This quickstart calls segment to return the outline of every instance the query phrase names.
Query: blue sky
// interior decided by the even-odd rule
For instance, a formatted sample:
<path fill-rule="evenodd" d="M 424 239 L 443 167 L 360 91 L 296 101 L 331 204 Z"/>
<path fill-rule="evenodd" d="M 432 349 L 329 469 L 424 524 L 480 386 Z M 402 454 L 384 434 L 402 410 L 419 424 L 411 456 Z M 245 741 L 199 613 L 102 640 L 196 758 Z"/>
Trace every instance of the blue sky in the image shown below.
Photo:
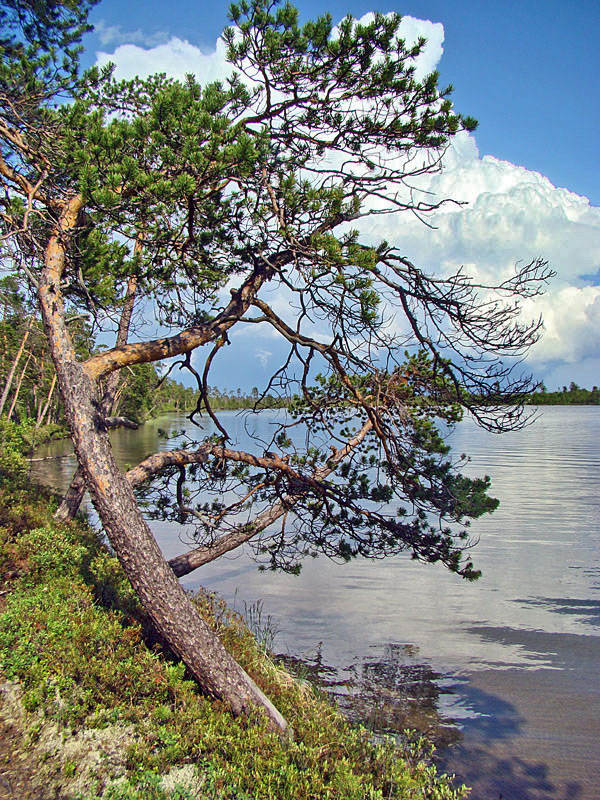
<path fill-rule="evenodd" d="M 453 83 L 456 108 L 479 119 L 477 138 L 480 151 L 543 173 L 557 186 L 566 187 L 600 205 L 600 96 L 598 80 L 600 73 L 600 4 L 595 0 L 578 0 L 574 3 L 545 0 L 498 1 L 482 0 L 404 0 L 401 5 L 387 0 L 329 0 L 319 3 L 302 1 L 296 4 L 306 19 L 328 10 L 336 21 L 348 12 L 358 17 L 371 10 L 390 11 L 443 23 L 445 32 L 444 55 L 439 67 L 443 83 Z M 110 28 L 120 26 L 122 34 L 139 33 L 137 44 L 152 43 L 175 35 L 205 49 L 210 49 L 227 21 L 227 4 L 175 0 L 169 3 L 156 0 L 103 0 L 94 10 L 90 21 Z M 95 49 L 107 49 L 95 33 L 85 39 L 89 58 L 93 62 Z M 122 41 L 116 39 L 108 43 L 109 48 Z"/>
<path fill-rule="evenodd" d="M 304 19 L 329 10 L 336 23 L 347 11 L 358 17 L 371 10 L 394 11 L 443 25 L 428 29 L 444 50 L 438 66 L 443 84 L 453 83 L 456 109 L 479 119 L 479 130 L 457 150 L 454 168 L 434 189 L 457 192 L 471 204 L 463 215 L 446 215 L 434 240 L 407 228 L 406 235 L 426 269 L 446 269 L 451 257 L 458 264 L 472 264 L 486 276 L 503 274 L 509 255 L 515 261 L 543 254 L 559 274 L 547 299 L 531 313 L 542 312 L 547 322 L 547 342 L 534 353 L 528 367 L 552 387 L 573 379 L 584 384 L 600 383 L 600 120 L 598 80 L 600 69 L 600 6 L 596 0 L 581 0 L 572 4 L 544 1 L 407 0 L 400 6 L 386 0 L 376 4 L 367 0 L 332 0 L 326 3 L 297 2 Z M 84 63 L 113 59 L 124 76 L 139 67 L 139 71 L 173 71 L 184 55 L 189 72 L 214 51 L 216 38 L 227 21 L 225 4 L 184 1 L 171 2 L 102 0 L 90 16 L 97 30 L 86 37 Z M 232 360 L 223 376 L 235 367 L 241 386 L 253 385 L 269 366 L 271 342 L 247 342 L 244 363 Z M 189 43 L 187 50 L 177 40 Z"/>

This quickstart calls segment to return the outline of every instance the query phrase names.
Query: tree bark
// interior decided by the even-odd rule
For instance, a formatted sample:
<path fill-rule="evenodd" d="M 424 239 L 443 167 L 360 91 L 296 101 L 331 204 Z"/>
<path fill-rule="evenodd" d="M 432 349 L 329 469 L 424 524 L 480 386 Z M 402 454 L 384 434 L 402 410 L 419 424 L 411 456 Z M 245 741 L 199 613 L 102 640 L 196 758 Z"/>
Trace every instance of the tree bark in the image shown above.
<path fill-rule="evenodd" d="M 235 715 L 248 713 L 259 706 L 265 713 L 270 727 L 281 734 L 287 731 L 288 723 L 225 649 L 220 640 L 210 629 L 179 583 L 163 557 L 153 535 L 141 514 L 131 487 L 115 463 L 102 414 L 96 386 L 83 366 L 77 359 L 65 322 L 63 301 L 60 290 L 60 281 L 65 261 L 64 240 L 76 225 L 82 201 L 76 196 L 66 205 L 46 250 L 45 267 L 39 283 L 38 295 L 46 332 L 76 453 L 95 507 L 112 546 L 139 599 L 160 632 L 190 670 L 206 693 L 227 702 Z"/>
<path fill-rule="evenodd" d="M 83 470 L 78 466 L 69 485 L 60 505 L 54 514 L 54 518 L 60 521 L 65 521 L 75 517 L 82 503 L 86 490 L 86 484 Z"/>
<path fill-rule="evenodd" d="M 79 466 L 74 474 L 70 484 L 60 505 L 54 515 L 56 519 L 63 521 L 74 518 L 78 511 L 85 495 L 86 487 L 85 479 L 82 471 Z M 129 279 L 122 312 L 120 319 L 116 342 L 117 348 L 127 343 L 137 288 L 137 277 L 131 275 Z M 101 406 L 101 410 L 106 416 L 115 410 L 117 394 L 121 377 L 120 371 L 116 371 L 109 374 L 106 384 Z M 137 239 L 133 255 L 138 255 L 141 248 L 141 241 Z"/>

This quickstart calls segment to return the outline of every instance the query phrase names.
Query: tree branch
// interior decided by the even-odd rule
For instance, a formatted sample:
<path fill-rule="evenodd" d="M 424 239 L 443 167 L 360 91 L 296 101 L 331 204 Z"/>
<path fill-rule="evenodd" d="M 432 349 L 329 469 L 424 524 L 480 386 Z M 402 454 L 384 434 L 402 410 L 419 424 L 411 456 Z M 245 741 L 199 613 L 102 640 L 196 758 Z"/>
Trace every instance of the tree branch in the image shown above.
<path fill-rule="evenodd" d="M 207 444 L 194 451 L 181 450 L 154 454 L 127 472 L 126 476 L 131 486 L 136 486 L 146 481 L 159 471 L 167 466 L 175 465 L 182 469 L 186 464 L 201 463 L 212 454 L 226 459 L 279 471 L 293 479 L 296 486 L 306 485 L 320 488 L 323 481 L 333 473 L 337 467 L 365 438 L 373 427 L 369 419 L 344 447 L 335 450 L 324 467 L 317 468 L 311 476 L 305 476 L 294 470 L 278 456 L 260 457 L 241 451 L 236 451 L 216 445 Z M 287 493 L 268 508 L 257 514 L 251 523 L 235 527 L 234 530 L 224 535 L 211 545 L 201 547 L 171 559 L 169 563 L 178 578 L 238 547 L 256 536 L 297 504 L 303 497 L 302 488 L 293 494 Z M 202 519 L 203 524 L 208 524 L 206 519 Z"/>

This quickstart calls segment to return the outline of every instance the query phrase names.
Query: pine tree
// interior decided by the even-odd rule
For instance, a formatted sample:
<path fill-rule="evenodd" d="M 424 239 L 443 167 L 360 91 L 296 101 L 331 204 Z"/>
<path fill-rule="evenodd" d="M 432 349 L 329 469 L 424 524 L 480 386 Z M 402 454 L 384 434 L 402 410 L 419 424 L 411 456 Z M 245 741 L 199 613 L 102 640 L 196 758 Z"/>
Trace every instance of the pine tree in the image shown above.
<path fill-rule="evenodd" d="M 334 32 L 329 15 L 300 26 L 296 8 L 260 0 L 231 6 L 232 27 L 224 33 L 233 74 L 227 81 L 200 86 L 192 76 L 181 82 L 160 77 L 118 83 L 106 69 L 77 78 L 75 44 L 84 29 L 87 4 L 35 4 L 39 15 L 21 29 L 10 23 L 0 81 L 8 112 L 0 118 L 5 246 L 36 294 L 78 460 L 103 526 L 136 592 L 157 626 L 207 692 L 227 700 L 236 714 L 261 705 L 274 728 L 285 729 L 285 721 L 227 653 L 187 598 L 175 577 L 251 540 L 268 566 L 296 571 L 304 555 L 321 552 L 333 558 L 378 557 L 406 550 L 421 561 L 439 562 L 468 579 L 478 576 L 466 552 L 468 520 L 495 509 L 487 478 L 472 481 L 458 473 L 435 421 L 453 425 L 466 408 L 481 425 L 499 431 L 520 426 L 530 379 L 513 375 L 505 359 L 523 354 L 539 335 L 540 323 L 519 323 L 517 298 L 535 295 L 549 274 L 542 260 L 521 268 L 500 287 L 476 287 L 462 271 L 449 278 L 430 277 L 388 243 L 370 244 L 353 227 L 361 217 L 382 213 L 428 214 L 449 199 L 421 196 L 407 188 L 416 177 L 439 170 L 445 148 L 459 130 L 473 130 L 476 122 L 455 112 L 435 73 L 417 80 L 414 65 L 426 42 L 407 45 L 398 35 L 400 16 L 376 14 L 367 25 L 347 16 Z M 220 434 L 181 450 L 154 454 L 124 476 L 117 468 L 110 448 L 100 386 L 111 373 L 176 357 L 196 378 L 201 410 L 210 416 Z M 209 383 L 213 363 L 238 329 L 268 326 L 290 349 L 264 389 L 296 398 L 267 443 L 258 440 L 254 453 L 236 450 L 211 402 Z M 99 325 L 123 300 L 126 282 L 135 275 L 139 297 L 152 303 L 165 336 L 121 344 L 84 359 L 76 353 L 66 320 L 71 312 L 87 313 Z M 199 547 L 166 564 L 139 510 L 133 488 L 156 477 L 164 477 L 162 513 L 196 522 Z M 306 428 L 306 448 L 293 449 L 287 426 Z M 280 314 L 270 301 L 275 291 L 287 298 L 288 313 Z M 55 109 L 56 92 L 70 88 L 72 101 Z M 15 112 L 28 80 L 35 89 Z M 191 478 L 201 495 L 196 502 L 186 484 Z M 392 314 L 403 317 L 404 327 L 389 325 Z M 200 370 L 191 362 L 194 351 L 204 360 Z M 227 282 L 233 287 L 224 302 L 220 293 Z"/>

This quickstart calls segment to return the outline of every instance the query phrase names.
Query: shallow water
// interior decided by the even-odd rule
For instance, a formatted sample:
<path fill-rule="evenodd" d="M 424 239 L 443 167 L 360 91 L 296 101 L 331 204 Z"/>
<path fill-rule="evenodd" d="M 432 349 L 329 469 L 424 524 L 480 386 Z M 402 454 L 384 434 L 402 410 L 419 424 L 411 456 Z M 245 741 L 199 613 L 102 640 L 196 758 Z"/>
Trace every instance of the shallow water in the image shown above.
<path fill-rule="evenodd" d="M 589 800 L 600 797 L 600 501 L 598 492 L 600 457 L 600 407 L 545 407 L 534 425 L 518 433 L 496 436 L 483 432 L 467 419 L 452 433 L 453 450 L 470 454 L 469 474 L 493 476 L 493 494 L 502 500 L 499 511 L 472 526 L 481 539 L 474 552 L 475 564 L 485 572 L 481 580 L 472 585 L 436 566 L 424 566 L 402 557 L 373 562 L 356 561 L 340 567 L 323 558 L 307 561 L 299 577 L 258 572 L 247 554 L 224 558 L 187 577 L 186 587 L 201 585 L 216 590 L 239 609 L 261 598 L 263 618 L 278 628 L 275 649 L 336 668 L 340 675 L 379 673 L 394 686 L 404 674 L 427 695 L 426 704 L 457 723 L 462 737 L 440 753 L 443 764 L 473 787 L 474 800 L 503 797 L 507 800 Z M 155 449 L 158 427 L 173 427 L 181 421 L 173 418 L 145 425 L 139 432 L 114 431 L 114 443 L 121 462 L 133 464 Z M 73 467 L 71 458 L 36 463 L 35 472 L 56 485 L 63 485 Z M 153 525 L 167 557 L 186 549 L 166 524 Z M 242 419 L 231 415 L 230 424 L 244 438 Z M 267 412 L 256 424 L 268 430 Z M 49 447 L 50 451 L 64 448 L 64 442 Z M 434 724 L 425 713 L 423 725 Z"/>

